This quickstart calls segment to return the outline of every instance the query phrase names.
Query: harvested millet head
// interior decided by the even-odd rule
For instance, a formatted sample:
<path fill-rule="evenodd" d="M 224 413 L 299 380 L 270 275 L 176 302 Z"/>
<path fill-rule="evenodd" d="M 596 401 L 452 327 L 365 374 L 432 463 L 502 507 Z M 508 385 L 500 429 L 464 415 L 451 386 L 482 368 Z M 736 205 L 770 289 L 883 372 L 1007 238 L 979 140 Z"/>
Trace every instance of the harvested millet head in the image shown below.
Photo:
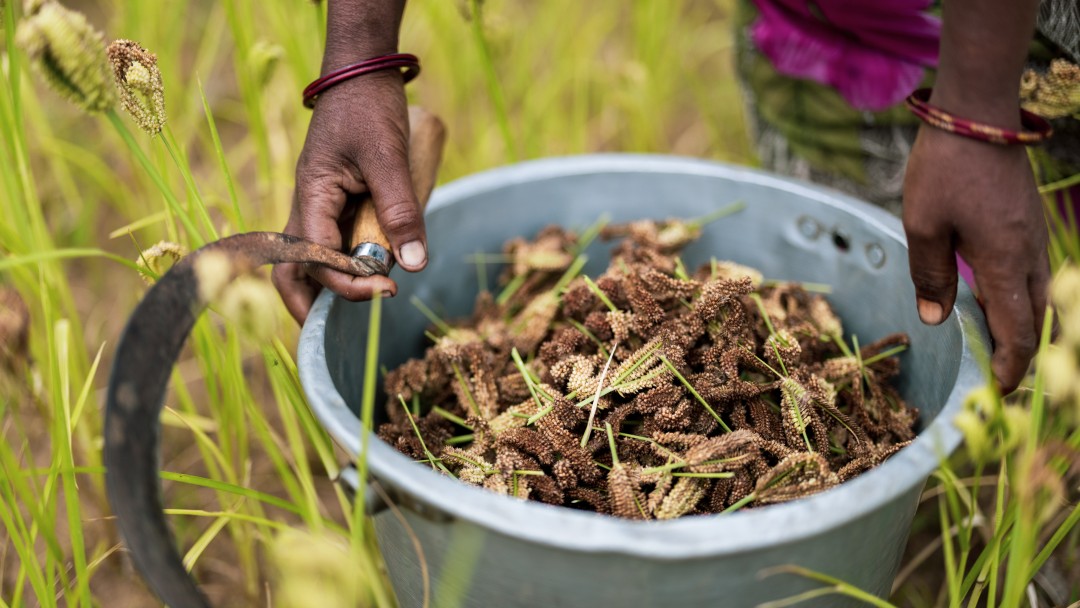
<path fill-rule="evenodd" d="M 678 256 L 701 232 L 701 222 L 644 220 L 598 230 L 604 238 L 618 238 L 607 270 L 591 279 L 581 274 L 584 244 L 575 233 L 548 226 L 534 240 L 514 239 L 503 250 L 502 294 L 479 296 L 474 314 L 466 322 L 432 328 L 433 344 L 422 358 L 410 360 L 385 375 L 389 420 L 378 433 L 396 448 L 439 472 L 504 495 L 636 519 L 665 519 L 783 502 L 824 491 L 879 464 L 912 440 L 918 412 L 905 404 L 889 382 L 900 370 L 895 356 L 906 344 L 906 337 L 893 335 L 853 351 L 842 338 L 842 324 L 824 297 L 793 284 L 765 281 L 759 271 L 735 263 L 711 260 L 690 274 Z"/>

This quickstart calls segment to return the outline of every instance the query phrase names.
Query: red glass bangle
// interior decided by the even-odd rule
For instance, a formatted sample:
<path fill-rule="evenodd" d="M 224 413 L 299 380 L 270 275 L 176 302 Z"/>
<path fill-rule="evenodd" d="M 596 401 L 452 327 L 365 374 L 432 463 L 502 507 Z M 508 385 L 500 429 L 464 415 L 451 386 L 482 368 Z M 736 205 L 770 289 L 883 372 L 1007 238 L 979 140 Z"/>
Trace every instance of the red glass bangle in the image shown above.
<path fill-rule="evenodd" d="M 1021 124 L 1024 130 L 1020 131 L 1005 129 L 956 117 L 948 112 L 929 103 L 932 88 L 915 90 L 905 101 L 906 107 L 917 117 L 930 126 L 965 137 L 999 145 L 1012 145 L 1016 144 L 1031 145 L 1040 143 L 1048 139 L 1053 133 L 1052 127 L 1046 119 L 1025 110 L 1020 110 Z"/>
<path fill-rule="evenodd" d="M 403 69 L 402 76 L 405 84 L 416 77 L 420 71 L 419 59 L 415 55 L 402 53 L 384 55 L 346 66 L 328 73 L 308 85 L 303 92 L 303 103 L 306 108 L 313 108 L 317 97 L 330 88 L 342 82 L 365 74 L 388 69 Z"/>

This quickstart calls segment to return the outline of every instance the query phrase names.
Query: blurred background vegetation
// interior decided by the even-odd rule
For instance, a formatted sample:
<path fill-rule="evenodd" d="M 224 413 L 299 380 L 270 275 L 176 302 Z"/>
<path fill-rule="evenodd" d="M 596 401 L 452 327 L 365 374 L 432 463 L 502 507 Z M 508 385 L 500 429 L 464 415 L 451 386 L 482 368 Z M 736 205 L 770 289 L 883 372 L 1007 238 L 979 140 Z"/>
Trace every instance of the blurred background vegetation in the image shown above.
<path fill-rule="evenodd" d="M 303 143 L 309 114 L 300 104 L 300 90 L 319 72 L 326 4 L 304 0 L 72 0 L 65 5 L 84 14 L 108 39 L 131 38 L 158 55 L 169 121 L 161 135 L 145 135 L 125 116 L 89 115 L 47 89 L 14 39 L 23 8 L 10 0 L 3 5 L 0 174 L 0 333 L 0 416 L 0 606 L 138 606 L 154 604 L 121 554 L 104 499 L 100 457 L 103 390 L 117 336 L 146 287 L 134 263 L 161 240 L 192 249 L 219 236 L 246 230 L 280 230 L 288 217 L 295 161 Z M 527 158 L 599 151 L 660 152 L 754 164 L 733 71 L 733 0 L 632 0 L 600 3 L 575 0 L 411 0 L 406 11 L 400 49 L 421 56 L 424 72 L 408 89 L 411 100 L 442 115 L 450 134 L 441 181 Z M 274 311 L 269 331 L 249 332 L 241 319 L 212 312 L 199 323 L 175 373 L 165 416 L 164 492 L 178 540 L 209 595 L 221 605 L 321 605 L 393 605 L 367 526 L 331 481 L 343 459 L 306 410 L 291 357 L 297 331 L 272 293 L 259 303 Z M 1051 577 L 1070 602 L 1080 600 L 1076 496 L 1074 419 L 1041 407 L 1024 421 L 1026 438 L 992 454 L 961 455 L 928 487 L 894 599 L 901 606 L 1019 604 L 1030 593 L 1051 596 L 1030 580 Z M 971 404 L 977 422 L 969 436 L 994 442 L 1016 434 L 1000 398 L 990 391 Z M 1059 485 L 1015 487 L 1015 474 L 1030 478 L 1035 466 L 1054 473 Z M 19 348 L 20 310 L 13 293 L 26 305 L 28 343 Z M 1018 397 L 1044 403 L 1041 384 Z M 1076 227 L 1064 227 L 1057 241 L 1075 243 Z"/>

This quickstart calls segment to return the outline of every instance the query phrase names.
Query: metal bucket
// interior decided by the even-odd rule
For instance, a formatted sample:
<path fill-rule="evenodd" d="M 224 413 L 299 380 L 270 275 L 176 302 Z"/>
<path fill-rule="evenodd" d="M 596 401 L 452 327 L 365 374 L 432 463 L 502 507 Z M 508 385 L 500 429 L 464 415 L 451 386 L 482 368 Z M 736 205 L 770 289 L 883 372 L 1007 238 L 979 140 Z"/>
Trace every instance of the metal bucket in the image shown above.
<path fill-rule="evenodd" d="M 704 237 L 687 249 L 683 258 L 692 267 L 714 256 L 756 267 L 768 278 L 826 283 L 833 288 L 829 297 L 848 331 L 865 343 L 897 330 L 909 333 L 912 347 L 903 355 L 899 388 L 906 399 L 921 410 L 921 432 L 917 440 L 878 468 L 827 492 L 794 502 L 718 516 L 695 516 L 667 522 L 637 522 L 504 497 L 437 474 L 376 439 L 369 443 L 369 470 L 401 513 L 383 510 L 374 516 L 379 543 L 402 607 L 421 606 L 426 592 L 474 607 L 560 606 L 751 606 L 811 589 L 818 584 L 788 573 L 762 577 L 772 567 L 794 564 L 831 575 L 883 597 L 889 594 L 923 484 L 938 463 L 959 445 L 960 435 L 950 422 L 968 391 L 985 381 L 972 349 L 989 347 L 982 314 L 969 290 L 962 284 L 954 313 L 942 327 L 925 327 L 917 317 L 901 223 L 883 211 L 833 191 L 749 169 L 705 161 L 656 156 L 600 155 L 549 159 L 500 168 L 448 184 L 435 192 L 426 217 L 432 260 L 422 275 L 398 274 L 398 296 L 384 305 L 380 363 L 390 368 L 424 352 L 426 319 L 407 301 L 413 294 L 449 317 L 468 315 L 478 289 L 477 269 L 465 257 L 478 251 L 496 252 L 508 237 L 533 234 L 548 223 L 586 227 L 606 211 L 616 222 L 641 218 L 698 217 L 734 201 L 746 202 L 746 210 L 705 227 Z M 309 401 L 325 428 L 352 455 L 359 453 L 361 424 L 358 418 L 369 306 L 342 301 L 324 290 L 304 327 L 299 347 L 300 376 Z M 608 243 L 592 245 L 586 272 L 594 274 L 606 267 Z M 835 607 L 860 604 L 832 595 L 804 605 Z M 381 391 L 375 425 L 383 421 Z"/>

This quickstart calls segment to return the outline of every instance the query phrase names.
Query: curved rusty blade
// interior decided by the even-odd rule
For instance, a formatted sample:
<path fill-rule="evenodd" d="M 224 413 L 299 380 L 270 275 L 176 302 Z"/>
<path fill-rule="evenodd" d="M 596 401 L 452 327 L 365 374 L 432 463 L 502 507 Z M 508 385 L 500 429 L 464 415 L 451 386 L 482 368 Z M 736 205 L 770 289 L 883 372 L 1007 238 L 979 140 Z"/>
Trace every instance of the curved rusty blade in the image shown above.
<path fill-rule="evenodd" d="M 128 322 L 119 343 L 108 387 L 105 421 L 106 492 L 120 532 L 137 568 L 159 598 L 172 608 L 206 608 L 210 604 L 182 563 L 163 513 L 159 475 L 160 415 L 169 377 L 186 338 L 206 304 L 208 282 L 219 286 L 261 265 L 288 262 L 320 264 L 352 275 L 369 276 L 371 272 L 361 261 L 301 239 L 277 233 L 245 233 L 213 242 L 182 259 L 150 289 Z"/>

